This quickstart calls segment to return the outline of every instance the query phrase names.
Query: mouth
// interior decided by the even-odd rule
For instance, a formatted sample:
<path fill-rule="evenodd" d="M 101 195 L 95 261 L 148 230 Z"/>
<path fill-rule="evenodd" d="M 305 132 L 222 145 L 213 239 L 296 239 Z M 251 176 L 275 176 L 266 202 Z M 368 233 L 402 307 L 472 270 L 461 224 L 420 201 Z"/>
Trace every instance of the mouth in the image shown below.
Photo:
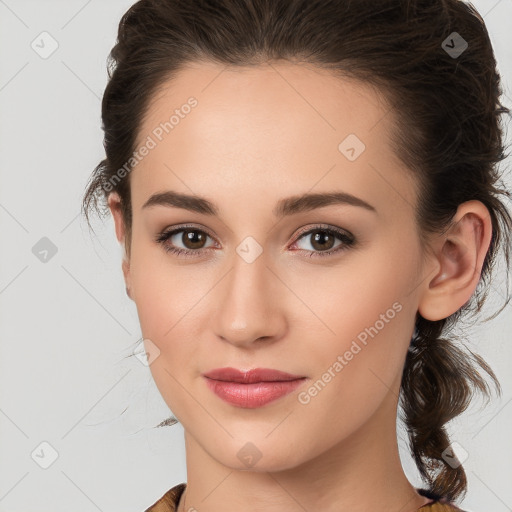
<path fill-rule="evenodd" d="M 218 397 L 232 405 L 243 408 L 259 408 L 290 393 L 303 383 L 307 377 L 272 369 L 258 368 L 246 371 L 233 368 L 219 368 L 203 374 L 207 385 Z"/>

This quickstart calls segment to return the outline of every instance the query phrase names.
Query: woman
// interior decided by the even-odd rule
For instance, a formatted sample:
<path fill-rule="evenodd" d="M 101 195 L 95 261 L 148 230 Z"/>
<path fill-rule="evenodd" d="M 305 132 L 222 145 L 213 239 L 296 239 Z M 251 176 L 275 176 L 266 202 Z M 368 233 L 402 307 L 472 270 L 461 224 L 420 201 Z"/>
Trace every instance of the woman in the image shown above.
<path fill-rule="evenodd" d="M 497 187 L 497 163 L 505 158 L 500 123 L 500 81 L 487 29 L 473 7 L 458 0 L 402 1 L 292 0 L 140 0 L 122 17 L 102 106 L 106 158 L 96 167 L 83 200 L 84 213 L 104 200 L 113 216 L 117 238 L 126 250 L 122 266 L 128 295 L 136 304 L 150 369 L 160 393 L 185 431 L 187 482 L 173 487 L 146 511 L 400 510 L 458 510 L 454 500 L 465 493 L 464 448 L 447 436 L 446 424 L 465 410 L 476 390 L 489 397 L 489 386 L 477 370 L 481 367 L 501 390 L 493 371 L 449 332 L 463 313 L 482 306 L 482 287 L 501 245 L 508 260 L 512 219 L 498 195 L 510 193 Z M 409 482 L 400 463 L 396 434 L 397 408 L 410 438 L 411 452 L 427 487 L 418 489 Z"/>

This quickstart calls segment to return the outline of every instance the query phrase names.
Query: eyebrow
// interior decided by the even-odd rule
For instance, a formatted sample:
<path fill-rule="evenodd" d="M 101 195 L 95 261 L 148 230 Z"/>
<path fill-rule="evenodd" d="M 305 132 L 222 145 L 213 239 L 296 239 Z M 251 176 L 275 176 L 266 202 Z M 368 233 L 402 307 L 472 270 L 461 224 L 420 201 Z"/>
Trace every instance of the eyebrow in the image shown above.
<path fill-rule="evenodd" d="M 342 191 L 336 191 L 328 193 L 309 193 L 293 196 L 279 200 L 276 204 L 272 211 L 275 216 L 279 218 L 331 205 L 339 204 L 355 206 L 377 213 L 376 208 L 358 197 Z M 158 206 L 175 207 L 184 209 L 202 214 L 214 216 L 218 216 L 219 211 L 215 204 L 209 200 L 203 197 L 179 193 L 174 191 L 166 191 L 151 195 L 149 199 L 143 204 L 142 209 Z"/>

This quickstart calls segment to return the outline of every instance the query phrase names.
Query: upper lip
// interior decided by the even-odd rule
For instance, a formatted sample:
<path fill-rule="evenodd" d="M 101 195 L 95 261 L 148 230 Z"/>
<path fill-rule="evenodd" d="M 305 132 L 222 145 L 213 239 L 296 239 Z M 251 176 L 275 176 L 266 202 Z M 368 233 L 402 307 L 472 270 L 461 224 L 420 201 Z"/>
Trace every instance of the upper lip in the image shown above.
<path fill-rule="evenodd" d="M 295 375 L 277 370 L 264 368 L 256 368 L 248 370 L 240 370 L 230 367 L 223 368 L 218 368 L 202 374 L 205 377 L 216 380 L 231 382 L 246 383 L 265 382 L 288 381 L 306 378 L 303 376 Z"/>

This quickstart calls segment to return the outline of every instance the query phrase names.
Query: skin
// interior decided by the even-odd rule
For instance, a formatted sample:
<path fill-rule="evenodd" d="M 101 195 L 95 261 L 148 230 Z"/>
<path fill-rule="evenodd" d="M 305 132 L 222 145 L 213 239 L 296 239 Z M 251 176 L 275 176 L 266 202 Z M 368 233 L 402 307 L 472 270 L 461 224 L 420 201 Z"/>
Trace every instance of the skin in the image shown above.
<path fill-rule="evenodd" d="M 430 321 L 448 317 L 470 299 L 476 287 L 492 234 L 488 210 L 477 200 L 460 205 L 449 231 L 431 238 L 431 252 L 422 248 L 413 214 L 417 200 L 415 179 L 389 147 L 393 116 L 379 92 L 365 84 L 340 78 L 311 67 L 279 61 L 237 70 L 205 62 L 187 66 L 153 98 L 139 131 L 139 143 L 192 95 L 199 103 L 130 173 L 134 231 L 122 267 L 128 293 L 136 305 L 143 335 L 149 353 L 155 345 L 161 353 L 149 366 L 159 391 L 185 430 L 187 487 L 178 510 L 267 512 L 396 510 L 402 512 L 414 511 L 430 501 L 418 494 L 405 475 L 399 458 L 395 426 L 400 379 L 417 312 Z M 200 373 L 227 366 L 243 369 L 259 367 L 272 368 L 307 377 L 306 383 L 290 394 L 259 409 L 244 409 L 225 403 L 208 389 Z M 276 202 L 284 197 L 335 190 L 349 192 L 374 206 L 378 213 L 349 205 L 332 205 L 277 220 L 271 212 Z M 371 326 L 397 302 L 401 308 L 307 405 L 299 402 L 299 393 L 310 388 L 365 329 Z M 202 255 L 190 259 L 168 253 L 154 240 L 161 231 L 187 222 L 207 234 Z M 210 216 L 174 207 L 141 208 L 150 195 L 168 190 L 206 197 L 218 207 L 220 216 Z M 299 229 L 323 224 L 348 231 L 356 238 L 356 245 L 327 257 L 307 257 L 322 251 L 310 235 L 298 237 Z M 352 163 L 337 149 L 341 141 L 352 132 L 367 146 Z M 108 197 L 118 240 L 124 247 L 126 231 L 117 194 Z M 263 252 L 250 264 L 235 249 L 248 236 L 255 238 Z M 251 468 L 236 455 L 250 441 L 262 455 Z M 198 251 L 178 234 L 172 239 L 175 246 Z M 326 249 L 339 247 L 344 242 L 338 239 Z"/>

